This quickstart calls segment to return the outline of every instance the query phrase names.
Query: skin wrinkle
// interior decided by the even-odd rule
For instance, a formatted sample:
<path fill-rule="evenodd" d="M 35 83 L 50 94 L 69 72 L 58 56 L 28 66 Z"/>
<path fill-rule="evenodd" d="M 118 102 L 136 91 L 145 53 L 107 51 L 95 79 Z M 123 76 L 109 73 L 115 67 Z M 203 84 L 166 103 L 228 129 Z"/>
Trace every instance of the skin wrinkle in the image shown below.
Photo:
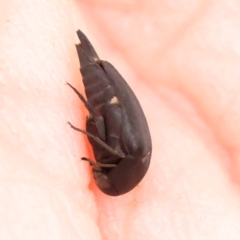
<path fill-rule="evenodd" d="M 161 91 L 159 97 L 163 98 L 170 108 L 171 108 L 176 112 L 190 125 L 191 125 L 200 136 L 203 130 L 205 133 L 205 138 L 203 138 L 205 141 L 206 146 L 210 144 L 212 150 L 214 154 L 220 158 L 222 163 L 225 164 L 232 161 L 231 160 L 229 153 L 228 155 L 229 150 L 228 146 L 225 146 L 224 141 L 223 143 L 216 132 L 208 122 L 206 117 L 204 113 L 204 111 L 201 111 L 199 105 L 194 100 L 194 98 L 191 98 L 191 95 L 187 95 L 184 91 L 180 92 L 181 91 L 177 92 L 179 95 L 185 99 L 180 100 L 178 97 L 176 101 L 181 100 L 179 101 L 184 101 L 187 106 L 186 108 L 191 110 L 182 109 L 177 102 L 174 102 L 174 96 L 176 93 L 172 92 L 173 97 L 169 100 L 169 96 L 167 97 L 163 95 L 165 91 Z M 192 117 L 191 114 L 196 115 Z"/>
<path fill-rule="evenodd" d="M 202 111 L 198 104 L 193 97 L 189 96 L 189 101 L 193 104 L 195 101 L 195 107 L 193 107 L 197 110 L 198 108 L 198 116 L 204 123 L 210 132 L 208 137 L 204 139 L 206 140 L 205 143 L 209 143 L 209 137 L 211 138 L 210 144 L 211 148 L 221 161 L 218 161 L 228 170 L 229 178 L 232 182 L 238 186 L 239 186 L 240 182 L 240 180 L 238 176 L 238 171 L 235 170 L 238 169 L 234 167 L 235 163 L 234 154 L 231 153 L 234 151 L 234 147 L 228 146 L 225 141 L 225 140 L 221 138 L 218 133 L 217 129 L 213 128 L 211 123 L 208 122 L 208 117 L 205 113 L 205 111 Z M 226 111 L 222 111 L 218 117 L 220 120 L 222 115 L 223 117 Z M 186 98 L 187 94 L 186 92 L 185 96 Z M 213 135 L 212 137 L 210 136 Z"/>
<path fill-rule="evenodd" d="M 187 35 L 189 31 L 189 29 L 194 28 L 194 27 L 197 23 L 198 22 L 202 20 L 204 14 L 205 12 L 206 14 L 209 9 L 213 2 L 214 1 L 203 1 L 203 3 L 198 5 L 198 7 L 195 12 L 194 11 L 190 17 L 189 17 L 183 22 L 178 27 L 172 34 L 172 35 L 168 36 L 167 40 L 162 45 L 160 48 L 160 52 L 158 48 L 158 51 L 154 54 L 160 55 L 163 60 L 168 54 L 169 49 L 173 49 L 175 45 L 177 45 L 181 42 L 181 38 L 183 38 L 183 36 Z M 112 43 L 117 45 L 113 47 L 119 49 L 123 51 L 126 49 L 121 49 L 122 45 L 122 44 L 118 42 L 113 38 L 113 39 L 108 40 Z M 136 14 L 140 14 L 141 12 L 141 7 L 139 7 L 137 12 L 134 13 Z M 136 11 L 136 6 L 135 6 L 131 8 L 131 10 Z M 129 58 L 127 59 L 131 58 L 131 54 L 129 56 L 127 51 L 126 56 Z M 146 9 L 144 3 L 142 6 L 142 10 Z M 155 31 L 157 31 L 158 27 L 159 26 L 155 26 Z M 132 69 L 136 67 L 136 65 L 132 65 Z M 151 74 L 151 69 L 152 68 L 148 69 Z M 156 56 L 152 55 L 153 59 L 154 58 Z M 113 11 L 114 9 L 115 8 L 110 9 Z M 147 80 L 150 77 L 146 77 Z M 148 82 L 149 85 L 152 82 Z M 124 12 L 125 9 L 121 10 Z M 95 15 L 98 16 L 98 14 Z M 119 13 L 119 8 L 118 11 Z"/>
<path fill-rule="evenodd" d="M 181 39 L 183 39 L 196 24 L 200 21 L 201 21 L 205 13 L 207 12 L 213 1 L 209 1 L 205 0 L 202 4 L 200 4 L 196 10 L 196 12 L 193 12 L 191 16 L 186 19 L 181 24 L 172 34 L 172 35 L 168 37 L 167 41 L 166 42 L 162 44 L 161 49 L 160 51 L 156 52 L 156 56 L 160 55 L 162 60 L 164 60 L 168 54 L 169 50 L 175 49 L 174 48 L 181 43 Z M 155 56 L 152 57 L 155 58 Z M 131 66 L 134 67 L 136 66 Z M 151 68 L 150 71 L 151 73 Z"/>
<path fill-rule="evenodd" d="M 161 97 L 168 104 L 169 108 L 173 109 L 186 122 L 193 127 L 194 131 L 200 136 L 202 137 L 202 140 L 205 145 L 208 146 L 210 145 L 213 153 L 220 159 L 221 159 L 220 163 L 221 163 L 226 167 L 231 163 L 233 159 L 231 155 L 232 155 L 229 147 L 224 144 L 218 136 L 218 134 L 212 129 L 205 116 L 204 117 L 204 112 L 200 111 L 197 103 L 195 103 L 193 98 L 188 98 L 187 94 L 182 95 L 181 91 L 175 92 L 168 88 L 160 91 L 159 98 Z M 179 95 L 175 102 L 173 95 L 175 94 Z M 204 130 L 205 135 L 203 138 L 201 135 Z M 236 180 L 233 179 L 235 183 Z M 181 104 L 178 103 L 181 102 Z"/>

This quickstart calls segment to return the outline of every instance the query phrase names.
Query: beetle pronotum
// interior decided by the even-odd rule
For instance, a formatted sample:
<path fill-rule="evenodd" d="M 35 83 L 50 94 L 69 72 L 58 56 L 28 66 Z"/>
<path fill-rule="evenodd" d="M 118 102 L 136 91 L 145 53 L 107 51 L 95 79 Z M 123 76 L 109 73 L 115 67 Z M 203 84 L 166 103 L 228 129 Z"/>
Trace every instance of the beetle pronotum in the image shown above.
<path fill-rule="evenodd" d="M 86 158 L 81 159 L 88 161 L 92 167 L 94 179 L 100 190 L 106 194 L 113 196 L 121 195 L 130 191 L 140 182 L 145 175 L 149 167 L 152 149 L 151 138 L 147 122 L 141 107 L 135 95 L 126 82 L 114 67 L 106 61 L 100 60 L 97 54 L 86 36 L 78 29 L 77 34 L 81 43 L 76 45 L 81 67 L 80 71 L 82 75 L 87 100 L 71 85 L 67 83 L 75 92 L 85 105 L 89 112 L 86 123 L 86 131 L 80 129 L 75 127 L 69 123 L 72 128 L 87 135 L 93 150 L 96 161 Z"/>

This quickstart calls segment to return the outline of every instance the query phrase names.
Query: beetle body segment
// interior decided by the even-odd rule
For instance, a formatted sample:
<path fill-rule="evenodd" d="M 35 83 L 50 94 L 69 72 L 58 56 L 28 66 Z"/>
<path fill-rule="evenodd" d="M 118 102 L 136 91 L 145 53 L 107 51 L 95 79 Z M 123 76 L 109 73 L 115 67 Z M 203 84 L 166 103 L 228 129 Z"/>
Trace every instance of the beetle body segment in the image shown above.
<path fill-rule="evenodd" d="M 96 162 L 93 167 L 93 175 L 96 183 L 100 190 L 109 195 L 116 196 L 126 193 L 134 188 L 140 182 L 147 172 L 150 162 L 152 147 L 150 134 L 145 116 L 139 103 L 135 95 L 126 82 L 113 66 L 108 62 L 100 60 L 91 44 L 82 32 L 78 29 L 77 33 L 81 43 L 76 45 L 81 67 L 80 69 L 83 79 L 87 100 L 85 104 L 90 114 L 87 119 L 86 126 L 87 133 L 94 135 L 111 148 L 114 152 L 111 152 L 93 138 L 88 135 L 88 138 L 93 150 Z M 76 93 L 77 90 L 68 83 Z M 100 164 L 105 164 L 103 168 Z M 105 167 L 108 163 L 110 167 Z"/>

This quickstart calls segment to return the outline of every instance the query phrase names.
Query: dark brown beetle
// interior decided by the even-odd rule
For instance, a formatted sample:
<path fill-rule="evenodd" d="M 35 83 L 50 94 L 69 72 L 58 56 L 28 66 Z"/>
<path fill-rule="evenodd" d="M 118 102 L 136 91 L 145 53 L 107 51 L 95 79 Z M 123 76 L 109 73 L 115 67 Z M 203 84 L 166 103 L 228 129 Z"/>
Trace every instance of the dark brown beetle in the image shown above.
<path fill-rule="evenodd" d="M 152 149 L 151 139 L 147 122 L 141 107 L 135 95 L 126 82 L 113 66 L 109 63 L 100 59 L 86 36 L 78 29 L 77 34 L 81 42 L 76 46 L 81 66 L 80 70 L 83 78 L 87 100 L 71 85 L 67 83 L 78 95 L 85 105 L 89 112 L 86 124 L 86 131 L 80 129 L 75 127 L 69 123 L 72 128 L 87 135 L 92 146 L 96 162 L 86 158 L 81 159 L 87 161 L 92 165 L 94 179 L 99 189 L 108 195 L 115 196 L 121 195 L 133 189 L 142 179 L 146 173 L 149 167 Z"/>

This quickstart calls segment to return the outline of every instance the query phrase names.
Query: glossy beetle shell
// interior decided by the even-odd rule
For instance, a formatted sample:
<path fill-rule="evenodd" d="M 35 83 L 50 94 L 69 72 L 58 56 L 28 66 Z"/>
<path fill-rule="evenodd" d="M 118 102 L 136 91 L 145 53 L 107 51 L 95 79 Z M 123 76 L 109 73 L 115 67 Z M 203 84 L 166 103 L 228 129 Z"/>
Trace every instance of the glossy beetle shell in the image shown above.
<path fill-rule="evenodd" d="M 106 194 L 113 196 L 117 196 L 128 192 L 134 188 L 142 179 L 145 175 L 149 167 L 152 149 L 151 139 L 147 122 L 141 107 L 135 95 L 127 83 L 113 66 L 106 61 L 100 60 L 90 42 L 82 32 L 78 29 L 77 33 L 81 43 L 76 45 L 81 67 L 80 69 L 83 79 L 87 101 L 85 104 L 91 114 L 87 117 L 86 128 L 87 133 L 89 133 L 88 138 L 93 150 L 96 162 L 93 167 L 93 175 L 96 183 L 100 190 Z M 100 141 L 110 147 L 114 151 L 109 151 Z M 101 140 L 97 143 L 96 138 Z M 76 92 L 77 90 L 69 84 Z M 94 135 L 95 139 L 89 136 Z"/>

